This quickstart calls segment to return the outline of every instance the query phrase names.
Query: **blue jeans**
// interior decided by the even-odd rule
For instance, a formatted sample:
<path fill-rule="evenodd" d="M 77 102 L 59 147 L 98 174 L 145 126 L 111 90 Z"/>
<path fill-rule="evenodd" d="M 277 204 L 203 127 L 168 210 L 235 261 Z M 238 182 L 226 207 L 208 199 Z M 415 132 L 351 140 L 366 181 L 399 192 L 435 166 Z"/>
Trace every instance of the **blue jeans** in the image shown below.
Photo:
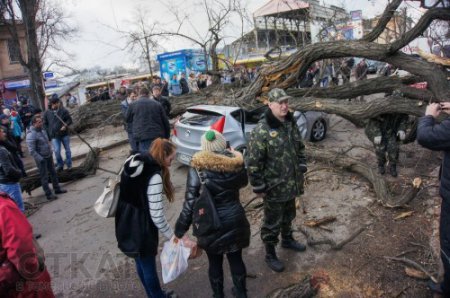
<path fill-rule="evenodd" d="M 0 184 L 0 191 L 7 193 L 15 202 L 21 211 L 24 212 L 24 207 L 22 195 L 21 196 L 22 191 L 19 183 L 16 183 L 12 184 Z"/>
<path fill-rule="evenodd" d="M 443 264 L 444 270 L 444 278 L 442 284 L 441 282 L 442 289 L 444 292 L 444 297 L 450 297 L 450 198 L 442 198 L 441 208 L 440 223 L 440 237 L 441 255 L 441 259 Z"/>
<path fill-rule="evenodd" d="M 146 257 L 139 257 L 135 258 L 137 272 L 142 283 L 145 289 L 147 296 L 153 298 L 162 298 L 167 297 L 162 290 L 159 281 L 157 273 L 156 268 L 155 256 L 148 256 Z"/>
<path fill-rule="evenodd" d="M 141 140 L 137 142 L 138 150 L 141 152 L 148 152 L 152 142 L 153 142 L 153 139 L 147 139 L 145 140 Z"/>
<path fill-rule="evenodd" d="M 55 151 L 56 163 L 56 167 L 59 168 L 63 168 L 64 164 L 61 154 L 61 142 L 64 147 L 66 156 L 66 163 L 68 168 L 72 168 L 72 163 L 70 145 L 70 137 L 71 136 L 67 135 L 62 137 L 54 138 L 51 140 Z"/>
<path fill-rule="evenodd" d="M 137 143 L 134 138 L 132 133 L 128 132 L 127 131 L 128 137 L 128 138 L 132 151 L 136 151 L 138 150 L 138 146 Z"/>

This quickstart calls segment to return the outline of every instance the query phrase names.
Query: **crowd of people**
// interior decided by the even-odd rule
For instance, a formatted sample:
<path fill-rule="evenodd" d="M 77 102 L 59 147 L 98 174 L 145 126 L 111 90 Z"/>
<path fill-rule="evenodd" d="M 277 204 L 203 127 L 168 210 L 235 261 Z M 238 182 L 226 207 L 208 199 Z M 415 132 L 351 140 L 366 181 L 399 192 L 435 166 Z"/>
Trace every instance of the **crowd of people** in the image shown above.
<path fill-rule="evenodd" d="M 41 181 L 40 181 L 46 197 L 49 201 L 57 199 L 56 195 L 68 192 L 61 187 L 58 180 L 57 171 L 62 171 L 65 165 L 69 171 L 72 167 L 70 145 L 69 130 L 72 120 L 68 111 L 64 108 L 60 98 L 56 93 L 46 99 L 49 105 L 47 110 L 43 112 L 29 104 L 27 98 L 20 98 L 19 104 L 4 109 L 0 117 L 1 121 L 0 130 L 0 261 L 0 297 L 41 297 L 49 298 L 54 297 L 51 285 L 50 276 L 46 270 L 43 252 L 36 240 L 42 236 L 34 232 L 24 213 L 25 211 L 20 183 L 21 178 L 27 176 L 22 160 L 24 153 L 21 147 L 21 141 L 25 138 L 30 156 L 34 159 Z M 71 98 L 71 94 L 66 94 L 67 104 L 76 105 L 76 99 Z M 61 155 L 61 143 L 65 148 L 65 161 Z M 57 162 L 56 167 L 53 160 L 53 153 Z M 49 177 L 53 187 L 49 188 Z"/>

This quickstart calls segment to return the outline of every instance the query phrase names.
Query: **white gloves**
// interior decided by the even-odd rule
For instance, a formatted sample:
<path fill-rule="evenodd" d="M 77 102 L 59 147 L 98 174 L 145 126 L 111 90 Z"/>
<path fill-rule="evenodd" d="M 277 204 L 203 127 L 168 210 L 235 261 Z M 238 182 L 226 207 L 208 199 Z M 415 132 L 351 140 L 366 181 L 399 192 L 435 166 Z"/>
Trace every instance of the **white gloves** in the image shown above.
<path fill-rule="evenodd" d="M 377 145 L 381 144 L 381 141 L 382 137 L 380 136 L 375 136 L 373 141 L 375 145 Z"/>
<path fill-rule="evenodd" d="M 406 131 L 400 130 L 397 132 L 397 135 L 401 141 L 405 140 L 406 135 L 405 132 Z"/>

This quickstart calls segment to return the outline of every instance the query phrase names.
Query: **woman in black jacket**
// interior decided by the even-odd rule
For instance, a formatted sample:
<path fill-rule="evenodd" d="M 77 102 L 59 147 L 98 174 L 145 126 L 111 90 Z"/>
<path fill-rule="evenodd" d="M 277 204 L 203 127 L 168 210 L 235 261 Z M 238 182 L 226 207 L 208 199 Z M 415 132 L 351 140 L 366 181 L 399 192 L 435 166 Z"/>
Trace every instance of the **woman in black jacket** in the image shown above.
<path fill-rule="evenodd" d="M 170 297 L 161 288 L 156 269 L 156 263 L 155 259 L 159 242 L 158 231 L 169 240 L 173 237 L 173 232 L 164 215 L 163 192 L 171 203 L 174 197 L 174 191 L 170 179 L 169 167 L 175 157 L 176 149 L 175 145 L 166 139 L 158 138 L 152 142 L 149 154 L 141 153 L 130 156 L 125 163 L 120 182 L 120 194 L 115 218 L 116 234 L 119 249 L 126 255 L 135 259 L 137 271 L 148 297 L 157 298 Z"/>
<path fill-rule="evenodd" d="M 213 129 L 203 135 L 201 140 L 202 150 L 193 155 L 187 179 L 185 200 L 182 211 L 176 223 L 174 235 L 178 238 L 182 238 L 189 228 L 192 222 L 194 204 L 200 193 L 201 182 L 210 191 L 221 222 L 221 228 L 216 232 L 198 238 L 198 246 L 206 251 L 209 262 L 209 277 L 214 297 L 224 297 L 223 290 L 223 254 L 227 255 L 234 286 L 233 290 L 236 297 L 246 297 L 246 268 L 242 258 L 242 249 L 248 247 L 250 239 L 250 226 L 239 200 L 239 189 L 247 185 L 248 181 L 242 154 L 236 151 L 226 149 L 227 145 L 223 135 Z"/>

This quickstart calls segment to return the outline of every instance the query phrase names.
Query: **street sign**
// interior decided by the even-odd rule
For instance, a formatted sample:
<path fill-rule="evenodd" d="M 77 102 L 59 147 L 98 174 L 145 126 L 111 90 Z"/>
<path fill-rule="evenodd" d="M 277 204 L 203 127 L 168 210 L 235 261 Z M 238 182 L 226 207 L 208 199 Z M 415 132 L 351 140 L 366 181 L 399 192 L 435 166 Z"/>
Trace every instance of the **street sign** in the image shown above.
<path fill-rule="evenodd" d="M 43 73 L 44 79 L 49 79 L 54 77 L 54 73 L 52 72 L 45 72 Z"/>

